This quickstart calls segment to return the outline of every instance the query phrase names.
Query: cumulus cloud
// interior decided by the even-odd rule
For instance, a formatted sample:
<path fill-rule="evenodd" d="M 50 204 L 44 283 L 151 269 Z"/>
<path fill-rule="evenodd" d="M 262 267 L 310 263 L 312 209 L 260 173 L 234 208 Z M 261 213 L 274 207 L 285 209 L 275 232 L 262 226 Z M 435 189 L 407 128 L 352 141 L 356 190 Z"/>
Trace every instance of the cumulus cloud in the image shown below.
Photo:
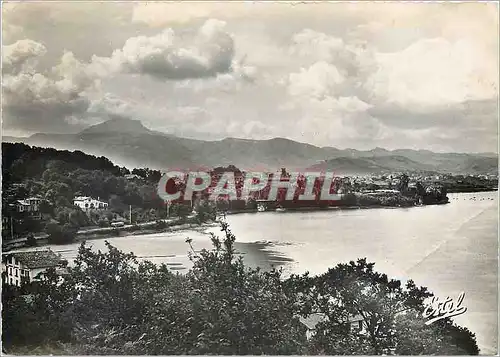
<path fill-rule="evenodd" d="M 176 34 L 173 29 L 169 28 L 154 36 L 149 37 L 145 36 L 132 37 L 128 39 L 122 49 L 115 50 L 110 58 L 93 57 L 93 62 L 97 65 L 101 65 L 106 69 L 114 73 L 119 72 L 146 74 L 161 79 L 179 80 L 193 78 L 213 77 L 220 73 L 226 73 L 232 70 L 234 51 L 234 43 L 232 38 L 225 30 L 225 22 L 213 19 L 206 21 L 194 35 L 184 35 Z"/>
<path fill-rule="evenodd" d="M 469 100 L 481 100 L 496 97 L 498 90 L 498 76 L 493 73 L 497 72 L 495 62 L 490 60 L 475 44 L 465 40 L 452 42 L 442 38 L 420 40 L 400 52 L 377 54 L 376 58 L 378 70 L 371 75 L 366 82 L 366 89 L 382 100 L 406 106 L 430 106 L 460 103 Z"/>
<path fill-rule="evenodd" d="M 26 39 L 15 42 L 14 44 L 3 46 L 2 57 L 3 74 L 16 74 L 26 67 L 31 60 L 35 60 L 41 56 L 45 55 L 47 51 L 45 45 L 32 40 Z M 34 66 L 33 62 L 30 66 Z"/>
<path fill-rule="evenodd" d="M 114 116 L 120 116 L 122 117 L 133 116 L 134 112 L 136 108 L 133 104 L 117 96 L 110 93 L 106 93 L 102 94 L 100 93 L 98 97 L 90 99 L 90 104 L 88 108 L 88 112 L 90 116 L 101 117 L 105 117 L 109 115 Z"/>
<path fill-rule="evenodd" d="M 196 4 L 174 2 L 168 3 L 61 5 L 44 4 L 33 7 L 6 4 L 12 11 L 5 13 L 4 29 L 17 39 L 31 38 L 4 48 L 4 117 L 11 126 L 30 128 L 34 131 L 55 131 L 64 123 L 79 126 L 90 119 L 104 118 L 108 115 L 127 115 L 143 121 L 148 127 L 202 139 L 216 139 L 226 136 L 262 138 L 273 136 L 287 137 L 314 144 L 370 148 L 374 146 L 394 147 L 413 145 L 435 149 L 465 147 L 464 137 L 473 140 L 467 150 L 495 150 L 498 113 L 498 7 L 494 4 L 417 4 L 319 3 L 294 5 L 279 3 L 216 3 Z M 59 60 L 65 47 L 72 52 Z M 65 20 L 74 17 L 76 25 Z"/>
<path fill-rule="evenodd" d="M 304 124 L 296 126 L 304 136 L 314 135 L 317 142 L 373 142 L 377 140 L 402 143 L 397 138 L 405 137 L 409 140 L 417 140 L 409 131 L 411 127 L 417 130 L 420 138 L 427 136 L 428 141 L 451 142 L 461 136 L 467 136 L 466 131 L 477 138 L 481 135 L 491 147 L 496 133 L 497 110 L 491 110 L 491 105 L 487 105 L 488 101 L 497 103 L 498 75 L 495 58 L 482 47 L 466 39 L 451 40 L 440 37 L 436 38 L 421 39 L 398 51 L 382 52 L 373 47 L 355 41 L 351 42 L 313 30 L 303 30 L 292 37 L 289 53 L 302 58 L 309 65 L 289 74 L 286 82 L 289 99 L 281 108 L 288 113 L 299 113 Z M 487 129 L 478 132 L 477 128 Z"/>
<path fill-rule="evenodd" d="M 21 40 L 5 47 L 3 52 L 4 74 L 3 88 L 4 100 L 5 126 L 25 129 L 31 131 L 73 131 L 79 129 L 95 118 L 130 113 L 135 104 L 127 103 L 113 95 L 100 90 L 101 81 L 125 74 L 147 75 L 152 78 L 175 80 L 183 82 L 190 79 L 213 78 L 214 84 L 232 90 L 239 80 L 250 83 L 254 78 L 256 69 L 234 58 L 234 45 L 232 37 L 225 31 L 225 22 L 211 19 L 206 21 L 195 33 L 175 33 L 171 28 L 153 36 L 141 36 L 128 39 L 122 48 L 114 51 L 110 57 L 94 57 L 90 63 L 85 63 L 76 58 L 72 52 L 65 52 L 57 65 L 44 69 L 36 64 L 48 53 L 46 47 L 41 43 L 31 40 Z"/>
<path fill-rule="evenodd" d="M 298 114 L 300 125 L 296 126 L 296 136 L 309 137 L 314 136 L 317 143 L 321 145 L 344 144 L 351 143 L 356 140 L 374 139 L 379 133 L 380 127 L 379 121 L 366 112 L 372 105 L 364 100 L 363 88 L 359 86 L 364 80 L 363 66 L 364 54 L 357 44 L 350 44 L 339 38 L 315 31 L 307 29 L 296 34 L 292 37 L 289 53 L 302 58 L 302 62 L 310 64 L 292 73 L 288 76 L 286 83 L 289 98 L 287 102 L 282 108 L 289 115 Z"/>
<path fill-rule="evenodd" d="M 314 64 L 306 69 L 301 69 L 300 72 L 290 74 L 288 91 L 292 96 L 311 97 L 316 99 L 320 99 L 333 94 L 341 84 L 345 81 L 345 77 L 340 72 L 335 65 L 322 61 Z"/>
<path fill-rule="evenodd" d="M 6 47 L 4 54 L 4 59 L 7 64 L 2 82 L 3 98 L 4 124 L 8 127 L 13 127 L 25 129 L 32 131 L 40 130 L 45 131 L 60 131 L 68 130 L 67 119 L 75 115 L 86 113 L 89 103 L 85 93 L 95 85 L 94 79 L 87 71 L 87 66 L 76 59 L 71 52 L 67 52 L 62 56 L 58 65 L 45 72 L 39 72 L 35 65 L 28 65 L 29 60 L 35 60 L 46 53 L 45 47 L 41 44 L 30 40 L 23 40 Z"/>

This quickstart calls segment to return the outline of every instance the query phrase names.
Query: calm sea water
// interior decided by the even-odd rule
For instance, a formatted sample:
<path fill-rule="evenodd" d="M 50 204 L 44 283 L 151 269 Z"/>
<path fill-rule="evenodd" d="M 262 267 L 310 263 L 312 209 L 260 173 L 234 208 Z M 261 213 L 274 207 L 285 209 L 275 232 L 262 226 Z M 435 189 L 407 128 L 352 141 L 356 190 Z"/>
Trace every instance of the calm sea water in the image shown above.
<path fill-rule="evenodd" d="M 419 285 L 426 286 L 439 297 L 456 297 L 461 291 L 465 292 L 464 304 L 468 309 L 466 313 L 455 318 L 456 322 L 475 332 L 482 354 L 495 354 L 497 350 L 498 320 L 498 199 L 496 191 L 487 193 L 449 194 L 451 204 L 445 205 L 409 208 L 385 209 L 369 209 L 309 212 L 269 212 L 228 216 L 228 221 L 239 242 L 238 247 L 248 264 L 268 268 L 272 265 L 281 265 L 287 273 L 309 271 L 314 274 L 318 274 L 339 263 L 365 257 L 376 264 L 376 269 L 392 277 L 405 280 L 412 279 Z M 206 233 L 185 231 L 173 233 L 123 237 L 107 239 L 112 244 L 125 251 L 134 253 L 141 258 L 157 262 L 165 262 L 174 270 L 184 270 L 190 266 L 185 239 L 191 237 L 196 250 L 210 247 L 210 242 Z M 78 244 L 64 246 L 51 246 L 53 250 L 59 252 L 70 261 L 75 257 Z M 104 249 L 104 240 L 95 240 L 88 242 L 97 249 Z M 217 234 L 217 228 L 210 229 Z"/>

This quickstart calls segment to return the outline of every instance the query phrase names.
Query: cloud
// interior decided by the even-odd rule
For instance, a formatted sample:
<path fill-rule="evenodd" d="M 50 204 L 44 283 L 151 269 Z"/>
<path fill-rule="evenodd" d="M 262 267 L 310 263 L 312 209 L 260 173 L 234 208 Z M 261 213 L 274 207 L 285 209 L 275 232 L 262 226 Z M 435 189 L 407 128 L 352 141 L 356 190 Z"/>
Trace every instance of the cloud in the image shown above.
<path fill-rule="evenodd" d="M 234 51 L 234 43 L 232 38 L 225 30 L 225 22 L 213 19 L 205 22 L 193 36 L 176 34 L 173 29 L 167 28 L 160 33 L 151 37 L 141 36 L 129 38 L 122 49 L 115 50 L 110 58 L 94 57 L 93 62 L 112 72 L 118 72 L 146 74 L 159 79 L 176 80 L 195 78 L 213 77 L 220 73 L 226 73 L 232 70 Z"/>
<path fill-rule="evenodd" d="M 451 42 L 443 38 L 422 39 L 401 51 L 390 53 L 377 53 L 376 58 L 378 70 L 373 73 L 367 80 L 365 84 L 367 91 L 372 92 L 376 99 L 406 106 L 432 106 L 458 103 L 469 100 L 481 100 L 495 97 L 498 92 L 498 70 L 494 60 L 473 43 L 463 40 Z"/>
<path fill-rule="evenodd" d="M 114 115 L 132 116 L 151 128 L 203 139 L 215 139 L 227 136 L 262 138 L 281 136 L 315 144 L 369 148 L 373 146 L 395 147 L 416 145 L 425 148 L 467 148 L 471 150 L 495 150 L 498 90 L 498 4 L 472 3 L 468 4 L 420 3 L 405 4 L 333 3 L 320 2 L 291 5 L 287 3 L 171 3 L 46 4 L 5 4 L 2 10 L 8 39 L 3 52 L 5 76 L 10 76 L 4 84 L 4 116 L 11 127 L 22 127 L 37 131 L 70 130 L 70 124 L 80 128 L 87 121 Z M 63 49 L 72 52 L 62 62 Z M 30 116 L 38 120 L 19 119 Z M 474 141 L 466 145 L 464 138 Z M 25 43 L 13 41 L 27 39 Z"/>
<path fill-rule="evenodd" d="M 345 81 L 345 78 L 335 66 L 326 62 L 322 61 L 314 64 L 307 69 L 301 69 L 301 71 L 297 73 L 291 73 L 289 77 L 289 84 L 288 91 L 293 96 L 306 96 L 318 99 L 324 98 L 329 95 L 331 95 L 336 91 L 337 87 Z"/>
<path fill-rule="evenodd" d="M 288 115 L 298 115 L 295 138 L 314 136 L 316 143 L 326 146 L 336 144 L 347 144 L 357 140 L 374 139 L 378 134 L 380 125 L 377 119 L 370 116 L 367 111 L 372 105 L 361 99 L 364 93 L 359 83 L 364 81 L 363 74 L 363 51 L 355 44 L 346 43 L 342 39 L 312 30 L 306 29 L 294 35 L 291 39 L 290 54 L 302 58 L 302 62 L 310 65 L 289 74 L 286 82 L 288 99 L 282 108 Z"/>
<path fill-rule="evenodd" d="M 133 116 L 134 112 L 136 108 L 133 104 L 117 96 L 110 93 L 100 93 L 98 97 L 91 100 L 88 110 L 89 115 L 99 117 L 111 115 L 118 116 L 126 117 Z"/>
<path fill-rule="evenodd" d="M 234 43 L 230 35 L 225 32 L 225 23 L 214 19 L 205 22 L 196 32 L 177 34 L 170 28 L 157 35 L 135 37 L 128 39 L 122 49 L 115 50 L 110 57 L 94 57 L 90 63 L 85 63 L 77 59 L 72 52 L 65 52 L 57 64 L 46 69 L 37 64 L 46 56 L 48 51 L 44 45 L 32 40 L 21 40 L 4 47 L 3 55 L 4 71 L 5 75 L 3 83 L 5 127 L 34 131 L 55 132 L 74 131 L 80 129 L 99 116 L 105 118 L 111 115 L 120 115 L 131 112 L 137 103 L 127 103 L 111 94 L 101 91 L 99 83 L 119 76 L 123 73 L 143 75 L 162 80 L 168 79 L 182 82 L 190 79 L 213 78 L 214 84 L 225 86 L 228 90 L 232 90 L 238 81 L 251 82 L 255 75 L 255 68 L 234 59 Z M 143 106 L 139 105 L 138 115 L 144 114 Z"/>
<path fill-rule="evenodd" d="M 2 57 L 2 71 L 6 74 L 17 74 L 25 67 L 30 60 L 36 59 L 46 54 L 47 50 L 43 44 L 27 39 L 15 42 L 14 44 L 3 46 Z"/>
<path fill-rule="evenodd" d="M 86 93 L 96 85 L 95 80 L 87 70 L 87 66 L 76 59 L 71 52 L 66 52 L 61 58 L 59 63 L 50 70 L 45 72 L 39 72 L 36 67 L 27 65 L 28 60 L 35 60 L 46 53 L 44 46 L 31 40 L 17 41 L 10 46 L 6 46 L 5 58 L 8 65 L 2 82 L 3 98 L 4 126 L 13 127 L 34 131 L 65 131 L 70 130 L 67 119 L 74 116 L 86 113 L 89 103 Z M 69 122 L 75 122 L 74 118 Z"/>
<path fill-rule="evenodd" d="M 391 147 L 406 146 L 408 142 L 420 140 L 438 150 L 448 149 L 462 137 L 475 138 L 475 147 L 490 151 L 496 143 L 498 76 L 495 58 L 484 48 L 466 39 L 452 40 L 441 38 L 427 38 L 421 39 L 397 51 L 383 52 L 359 42 L 342 39 L 316 31 L 306 29 L 291 37 L 290 54 L 301 58 L 301 62 L 308 65 L 290 74 L 286 80 L 288 99 L 280 108 L 288 115 L 296 117 L 293 134 L 295 139 L 314 137 L 316 144 L 362 147 L 373 145 Z"/>

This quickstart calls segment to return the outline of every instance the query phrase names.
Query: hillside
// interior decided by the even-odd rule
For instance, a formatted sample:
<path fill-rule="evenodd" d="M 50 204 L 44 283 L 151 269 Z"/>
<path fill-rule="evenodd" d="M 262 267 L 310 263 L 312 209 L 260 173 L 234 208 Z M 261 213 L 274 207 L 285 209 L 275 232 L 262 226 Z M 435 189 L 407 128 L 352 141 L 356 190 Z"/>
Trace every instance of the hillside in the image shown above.
<path fill-rule="evenodd" d="M 328 154 L 322 149 L 312 145 L 305 144 L 282 138 L 276 138 L 268 140 L 252 140 L 229 138 L 219 141 L 206 141 L 193 145 L 196 150 L 196 157 L 198 161 L 205 162 L 209 165 L 226 166 L 230 164 L 249 169 L 277 169 L 282 167 L 295 168 L 303 168 L 305 164 L 319 160 L 323 160 L 328 158 Z"/>
<path fill-rule="evenodd" d="M 80 151 L 63 151 L 50 148 L 31 147 L 22 143 L 3 143 L 2 144 L 2 165 L 3 183 L 9 185 L 10 181 L 17 182 L 27 179 L 40 178 L 50 162 L 59 161 L 64 163 L 65 169 L 70 170 L 75 170 L 79 169 L 86 170 L 95 170 L 106 171 L 113 175 L 121 175 L 123 170 L 119 167 L 115 165 L 107 158 L 102 156 L 98 157 L 86 154 Z"/>
<path fill-rule="evenodd" d="M 386 156 L 379 156 L 355 158 L 356 157 L 342 157 L 331 159 L 321 163 L 309 167 L 308 170 L 313 171 L 332 171 L 337 174 L 342 175 L 359 175 L 407 171 L 418 172 L 430 172 L 437 171 L 433 166 L 422 164 L 402 156 L 394 155 L 388 155 Z"/>
<path fill-rule="evenodd" d="M 284 167 L 291 169 L 302 169 L 318 167 L 324 167 L 341 172 L 362 174 L 392 171 L 428 171 L 461 174 L 496 173 L 498 166 L 498 158 L 496 154 L 486 153 L 471 154 L 463 153 L 436 153 L 426 150 L 401 149 L 392 151 L 381 148 L 364 151 L 353 149 L 340 149 L 333 147 L 320 147 L 283 138 L 276 138 L 268 140 L 257 140 L 229 138 L 218 141 L 207 141 L 182 138 L 148 129 L 138 120 L 116 118 L 88 128 L 77 134 L 35 134 L 28 138 L 3 137 L 4 141 L 15 142 L 23 142 L 30 145 L 47 146 L 65 150 L 80 150 L 96 156 L 104 155 L 119 165 L 130 167 L 148 167 L 161 170 L 186 168 L 225 166 L 232 164 L 247 170 L 274 170 Z"/>

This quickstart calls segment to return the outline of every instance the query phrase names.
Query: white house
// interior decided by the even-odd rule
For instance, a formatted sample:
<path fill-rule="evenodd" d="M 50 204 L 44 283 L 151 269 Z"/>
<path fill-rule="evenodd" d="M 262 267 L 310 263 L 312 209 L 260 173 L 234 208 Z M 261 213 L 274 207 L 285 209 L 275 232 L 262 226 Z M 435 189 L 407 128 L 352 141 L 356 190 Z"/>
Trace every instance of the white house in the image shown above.
<path fill-rule="evenodd" d="M 76 206 L 80 207 L 83 211 L 87 211 L 93 209 L 101 210 L 103 209 L 107 209 L 108 207 L 108 203 L 100 200 L 99 198 L 95 199 L 90 197 L 84 196 L 77 196 L 79 197 L 75 197 L 73 202 L 75 206 Z"/>
<path fill-rule="evenodd" d="M 37 279 L 37 276 L 49 268 L 61 268 L 65 266 L 66 261 L 52 251 L 50 250 L 44 250 L 40 251 L 17 252 L 4 254 L 2 257 L 3 283 L 10 285 L 21 286 L 21 282 L 30 282 Z"/>
<path fill-rule="evenodd" d="M 39 211 L 39 207 L 41 202 L 41 198 L 39 197 L 30 197 L 23 200 L 18 200 L 16 203 L 16 208 L 17 212 L 32 212 L 34 213 Z"/>

